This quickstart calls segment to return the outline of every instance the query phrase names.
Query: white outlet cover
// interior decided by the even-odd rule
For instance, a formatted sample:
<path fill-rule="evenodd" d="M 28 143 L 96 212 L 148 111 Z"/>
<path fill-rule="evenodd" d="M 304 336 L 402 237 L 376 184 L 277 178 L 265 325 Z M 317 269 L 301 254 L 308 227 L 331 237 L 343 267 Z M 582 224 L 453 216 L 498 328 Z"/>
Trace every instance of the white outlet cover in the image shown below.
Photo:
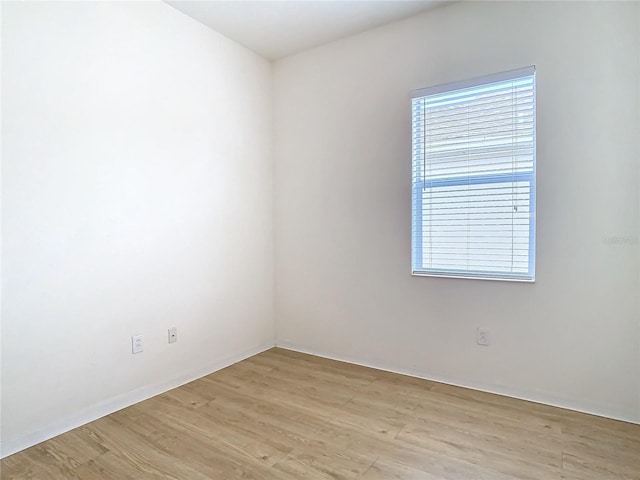
<path fill-rule="evenodd" d="M 142 353 L 143 351 L 143 336 L 141 335 L 136 335 L 131 337 L 132 343 L 132 354 Z"/>
<path fill-rule="evenodd" d="M 478 328 L 477 331 L 476 340 L 478 345 L 485 346 L 489 346 L 490 344 L 490 339 L 489 330 L 482 328 Z"/>

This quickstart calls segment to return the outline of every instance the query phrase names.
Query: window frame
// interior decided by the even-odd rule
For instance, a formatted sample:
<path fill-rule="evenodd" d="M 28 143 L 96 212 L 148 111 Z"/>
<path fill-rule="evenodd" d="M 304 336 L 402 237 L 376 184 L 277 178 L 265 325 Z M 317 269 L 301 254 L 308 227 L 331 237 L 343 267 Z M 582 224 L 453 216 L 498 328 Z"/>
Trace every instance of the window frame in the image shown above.
<path fill-rule="evenodd" d="M 536 97 L 537 82 L 535 65 L 523 68 L 484 76 L 462 81 L 443 84 L 416 90 L 411 92 L 412 112 L 412 163 L 411 258 L 411 276 L 475 279 L 535 283 L 536 241 L 536 201 L 537 141 L 536 128 L 537 124 Z M 427 180 L 423 177 L 420 181 L 415 179 L 414 165 L 415 157 L 414 145 L 416 127 L 413 116 L 413 101 L 418 98 L 450 92 L 484 86 L 495 83 L 518 79 L 532 76 L 533 138 L 533 162 L 532 171 L 495 174 L 455 175 Z M 416 269 L 417 259 L 422 259 L 423 227 L 424 210 L 422 207 L 425 184 L 432 188 L 456 186 L 482 185 L 506 182 L 510 183 L 525 182 L 529 183 L 529 209 L 528 270 L 526 274 L 520 274 L 475 270 L 463 270 L 430 268 L 426 269 Z M 420 221 L 416 223 L 415 212 L 420 211 Z M 419 204 L 419 210 L 415 207 Z"/>

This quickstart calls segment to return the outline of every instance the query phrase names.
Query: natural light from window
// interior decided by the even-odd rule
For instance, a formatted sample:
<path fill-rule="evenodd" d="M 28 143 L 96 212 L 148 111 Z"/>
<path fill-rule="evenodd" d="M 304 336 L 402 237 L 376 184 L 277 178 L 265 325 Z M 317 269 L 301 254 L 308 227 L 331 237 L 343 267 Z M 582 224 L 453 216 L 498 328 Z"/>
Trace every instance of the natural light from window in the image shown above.
<path fill-rule="evenodd" d="M 412 274 L 419 275 L 530 281 L 535 280 L 535 170 L 536 166 L 535 105 L 535 73 L 534 66 L 472 80 L 419 90 L 413 93 L 412 106 L 412 190 Z"/>

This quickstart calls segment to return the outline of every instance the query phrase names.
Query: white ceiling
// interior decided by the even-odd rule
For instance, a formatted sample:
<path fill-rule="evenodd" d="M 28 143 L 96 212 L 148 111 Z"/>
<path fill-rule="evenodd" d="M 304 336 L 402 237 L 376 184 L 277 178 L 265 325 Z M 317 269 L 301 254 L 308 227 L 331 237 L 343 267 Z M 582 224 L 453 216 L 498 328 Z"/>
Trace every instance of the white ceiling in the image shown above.
<path fill-rule="evenodd" d="M 275 60 L 327 42 L 361 32 L 367 29 L 408 17 L 426 9 L 432 8 L 444 2 L 440 0 L 283 0 L 276 1 L 268 0 L 257 1 L 250 0 L 165 0 L 166 3 L 233 40 L 245 46 L 268 59 Z"/>

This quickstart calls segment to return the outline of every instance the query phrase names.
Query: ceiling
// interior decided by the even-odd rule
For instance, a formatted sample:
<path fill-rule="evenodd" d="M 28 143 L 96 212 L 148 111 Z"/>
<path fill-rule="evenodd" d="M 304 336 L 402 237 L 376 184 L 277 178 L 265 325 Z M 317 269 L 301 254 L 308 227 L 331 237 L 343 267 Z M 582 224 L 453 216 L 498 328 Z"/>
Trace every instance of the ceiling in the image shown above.
<path fill-rule="evenodd" d="M 275 1 L 269 0 L 256 1 L 252 0 L 164 0 L 170 5 L 191 17 L 270 60 L 274 60 L 381 25 L 405 18 L 443 3 L 442 0 L 282 0 Z"/>

